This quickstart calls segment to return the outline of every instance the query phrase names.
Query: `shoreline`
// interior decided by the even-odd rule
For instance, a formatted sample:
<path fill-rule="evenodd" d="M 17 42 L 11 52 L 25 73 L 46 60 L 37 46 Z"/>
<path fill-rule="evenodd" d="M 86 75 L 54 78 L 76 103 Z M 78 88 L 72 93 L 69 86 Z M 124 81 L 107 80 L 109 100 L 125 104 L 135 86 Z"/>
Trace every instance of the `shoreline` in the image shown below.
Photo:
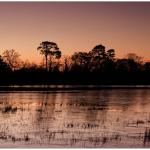
<path fill-rule="evenodd" d="M 105 90 L 109 89 L 107 90 L 116 89 L 150 89 L 150 85 L 7 85 L 9 86 L 5 85 L 7 86 L 0 86 L 0 91 L 59 91 L 63 90 L 61 91 L 70 90 Z"/>

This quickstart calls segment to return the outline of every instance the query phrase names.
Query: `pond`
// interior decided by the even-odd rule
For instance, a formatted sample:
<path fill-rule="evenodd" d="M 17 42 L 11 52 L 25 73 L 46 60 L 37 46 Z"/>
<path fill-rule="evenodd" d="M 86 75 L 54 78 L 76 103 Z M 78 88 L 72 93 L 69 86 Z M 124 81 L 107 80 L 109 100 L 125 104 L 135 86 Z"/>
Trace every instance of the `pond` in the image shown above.
<path fill-rule="evenodd" d="M 41 148 L 47 147 L 54 148 L 82 148 L 109 147 L 113 148 L 134 147 L 150 147 L 150 89 L 111 89 L 89 90 L 75 90 L 40 91 L 0 91 L 0 147 L 17 147 L 21 148 L 25 147 L 36 148 L 40 147 Z"/>

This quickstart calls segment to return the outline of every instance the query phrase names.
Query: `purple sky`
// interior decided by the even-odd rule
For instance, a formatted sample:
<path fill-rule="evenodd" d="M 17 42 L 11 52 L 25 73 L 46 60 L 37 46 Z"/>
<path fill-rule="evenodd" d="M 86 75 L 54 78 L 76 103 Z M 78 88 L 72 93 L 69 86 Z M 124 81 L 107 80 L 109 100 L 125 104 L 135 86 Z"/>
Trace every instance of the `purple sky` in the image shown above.
<path fill-rule="evenodd" d="M 29 59 L 30 61 L 41 62 L 41 57 L 38 51 L 36 50 L 39 45 L 39 43 L 45 40 L 56 42 L 62 51 L 63 54 L 68 55 L 72 54 L 76 51 L 87 51 L 91 50 L 94 46 L 98 44 L 102 44 L 106 46 L 106 49 L 113 48 L 116 50 L 117 57 L 124 57 L 127 53 L 132 52 L 144 57 L 146 59 L 150 59 L 150 2 L 0 2 L 0 54 L 2 54 L 2 51 L 6 49 L 16 49 L 21 55 L 22 60 Z"/>

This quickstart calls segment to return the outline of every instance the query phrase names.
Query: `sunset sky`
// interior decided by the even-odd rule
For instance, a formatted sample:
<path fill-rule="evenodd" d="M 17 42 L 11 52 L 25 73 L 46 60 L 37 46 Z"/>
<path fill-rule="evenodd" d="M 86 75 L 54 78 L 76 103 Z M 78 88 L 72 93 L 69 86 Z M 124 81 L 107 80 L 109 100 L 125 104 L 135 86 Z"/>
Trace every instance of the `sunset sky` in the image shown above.
<path fill-rule="evenodd" d="M 144 57 L 146 60 L 150 60 L 150 2 L 0 2 L 0 54 L 2 54 L 2 51 L 6 49 L 16 49 L 20 53 L 23 60 L 28 59 L 31 61 L 40 62 L 42 58 L 37 50 L 37 48 L 42 41 L 48 40 L 57 43 L 60 49 L 64 55 L 70 55 L 77 51 L 87 51 L 91 50 L 94 46 L 98 44 L 102 44 L 106 46 L 106 49 L 114 48 L 116 51 L 116 57 L 124 57 L 127 53 L 131 52 Z"/>

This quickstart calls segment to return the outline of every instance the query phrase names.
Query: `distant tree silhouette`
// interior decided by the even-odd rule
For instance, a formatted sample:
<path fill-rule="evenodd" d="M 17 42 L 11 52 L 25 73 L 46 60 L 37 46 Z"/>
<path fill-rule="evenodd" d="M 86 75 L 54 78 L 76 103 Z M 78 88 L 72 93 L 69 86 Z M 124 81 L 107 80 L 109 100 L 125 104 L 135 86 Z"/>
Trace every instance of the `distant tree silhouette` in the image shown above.
<path fill-rule="evenodd" d="M 103 72 L 108 73 L 113 72 L 115 69 L 115 50 L 114 49 L 111 49 L 107 50 L 105 54 L 105 58 L 104 58 L 100 61 L 101 69 L 100 67 L 101 71 L 101 72 L 105 73 Z"/>
<path fill-rule="evenodd" d="M 114 60 L 115 56 L 115 50 L 114 49 L 111 49 L 107 50 L 106 54 L 108 59 Z"/>
<path fill-rule="evenodd" d="M 116 66 L 116 70 L 121 73 L 129 72 L 130 69 L 128 63 L 128 59 L 119 59 L 116 61 L 116 65 L 114 66 Z"/>
<path fill-rule="evenodd" d="M 28 72 L 32 72 L 36 70 L 38 70 L 38 68 L 39 68 L 37 64 L 33 63 L 31 63 L 27 60 L 22 63 L 22 67 L 20 69 L 21 71 Z"/>
<path fill-rule="evenodd" d="M 60 60 L 61 55 L 60 51 L 56 51 L 58 52 L 54 54 L 50 54 L 48 58 L 48 69 L 52 71 L 57 70 L 59 70 Z"/>
<path fill-rule="evenodd" d="M 40 43 L 40 46 L 36 49 L 41 51 L 40 52 L 40 53 L 45 56 L 46 65 L 46 69 L 48 72 L 48 55 L 51 59 L 51 56 L 55 56 L 56 59 L 57 57 L 57 59 L 61 57 L 61 52 L 58 47 L 56 43 L 47 41 L 42 41 L 44 42 Z"/>
<path fill-rule="evenodd" d="M 90 58 L 89 54 L 86 52 L 77 52 L 79 53 L 75 52 L 72 56 L 73 57 L 71 57 L 74 62 L 80 65 L 81 65 L 85 64 L 89 62 Z"/>
<path fill-rule="evenodd" d="M 20 55 L 19 54 L 16 50 L 12 49 L 10 50 L 6 50 L 4 51 L 2 56 L 4 60 L 10 67 L 13 71 L 14 71 L 14 70 L 19 68 L 20 58 L 19 60 Z"/>
<path fill-rule="evenodd" d="M 63 69 L 66 74 L 67 71 L 68 73 L 71 67 L 72 59 L 72 58 L 67 56 L 64 56 L 63 65 L 64 69 Z"/>
<path fill-rule="evenodd" d="M 148 72 L 149 74 L 150 72 L 150 62 L 146 62 L 144 65 L 144 71 Z"/>
<path fill-rule="evenodd" d="M 136 62 L 140 64 L 143 62 L 143 58 L 139 56 L 134 53 L 128 53 L 125 58 L 134 60 Z"/>
<path fill-rule="evenodd" d="M 22 68 L 30 68 L 31 64 L 30 64 L 29 60 L 25 60 L 22 64 Z"/>
<path fill-rule="evenodd" d="M 141 67 L 141 65 L 136 62 L 132 59 L 118 59 L 116 62 L 116 70 L 120 72 L 121 73 L 126 73 L 124 72 L 129 73 L 134 73 L 138 71 L 140 71 Z"/>
<path fill-rule="evenodd" d="M 56 43 L 47 41 L 43 41 L 37 49 L 44 56 L 41 64 L 35 64 L 33 61 L 32 63 L 27 60 L 22 62 L 20 59 L 20 55 L 14 50 L 5 50 L 0 58 L 0 85 L 21 84 L 53 84 L 99 84 L 103 85 L 114 84 L 150 84 L 150 79 L 149 81 L 150 73 L 150 62 L 144 62 L 142 57 L 139 56 L 134 53 L 130 53 L 126 55 L 126 57 L 118 59 L 115 56 L 115 49 L 107 49 L 101 44 L 97 45 L 92 49 L 88 52 L 76 52 L 70 56 L 65 56 L 61 57 L 61 52 L 58 47 Z"/>
<path fill-rule="evenodd" d="M 144 69 L 143 66 L 144 65 L 143 62 L 143 57 L 141 57 L 134 53 L 129 53 L 126 55 L 126 59 L 128 59 L 128 61 L 130 68 L 130 72 L 137 72 L 138 71 L 139 72 L 143 70 Z"/>
<path fill-rule="evenodd" d="M 7 63 L 6 64 L 2 58 L 2 56 L 0 56 L 0 72 L 4 72 L 11 71 L 11 69 Z"/>
<path fill-rule="evenodd" d="M 98 61 L 105 58 L 106 57 L 105 46 L 104 46 L 100 44 L 100 45 L 95 46 L 92 50 L 93 51 L 90 51 L 91 56 L 92 54 L 93 59 L 98 60 Z"/>
<path fill-rule="evenodd" d="M 73 62 L 72 66 L 73 68 L 71 69 L 76 70 L 80 71 L 78 70 L 82 71 L 80 70 L 85 71 L 88 69 L 89 69 L 89 64 L 91 59 L 91 55 L 90 57 L 89 53 L 85 52 L 75 52 L 72 56 L 71 58 Z"/>
<path fill-rule="evenodd" d="M 110 66 L 114 66 L 113 62 L 115 57 L 115 51 L 114 49 L 110 49 L 106 51 L 105 46 L 104 46 L 101 44 L 100 44 L 96 46 L 89 52 L 89 54 L 91 57 L 91 63 L 90 61 L 91 71 L 105 72 L 105 70 L 108 70 L 112 67 Z"/>

